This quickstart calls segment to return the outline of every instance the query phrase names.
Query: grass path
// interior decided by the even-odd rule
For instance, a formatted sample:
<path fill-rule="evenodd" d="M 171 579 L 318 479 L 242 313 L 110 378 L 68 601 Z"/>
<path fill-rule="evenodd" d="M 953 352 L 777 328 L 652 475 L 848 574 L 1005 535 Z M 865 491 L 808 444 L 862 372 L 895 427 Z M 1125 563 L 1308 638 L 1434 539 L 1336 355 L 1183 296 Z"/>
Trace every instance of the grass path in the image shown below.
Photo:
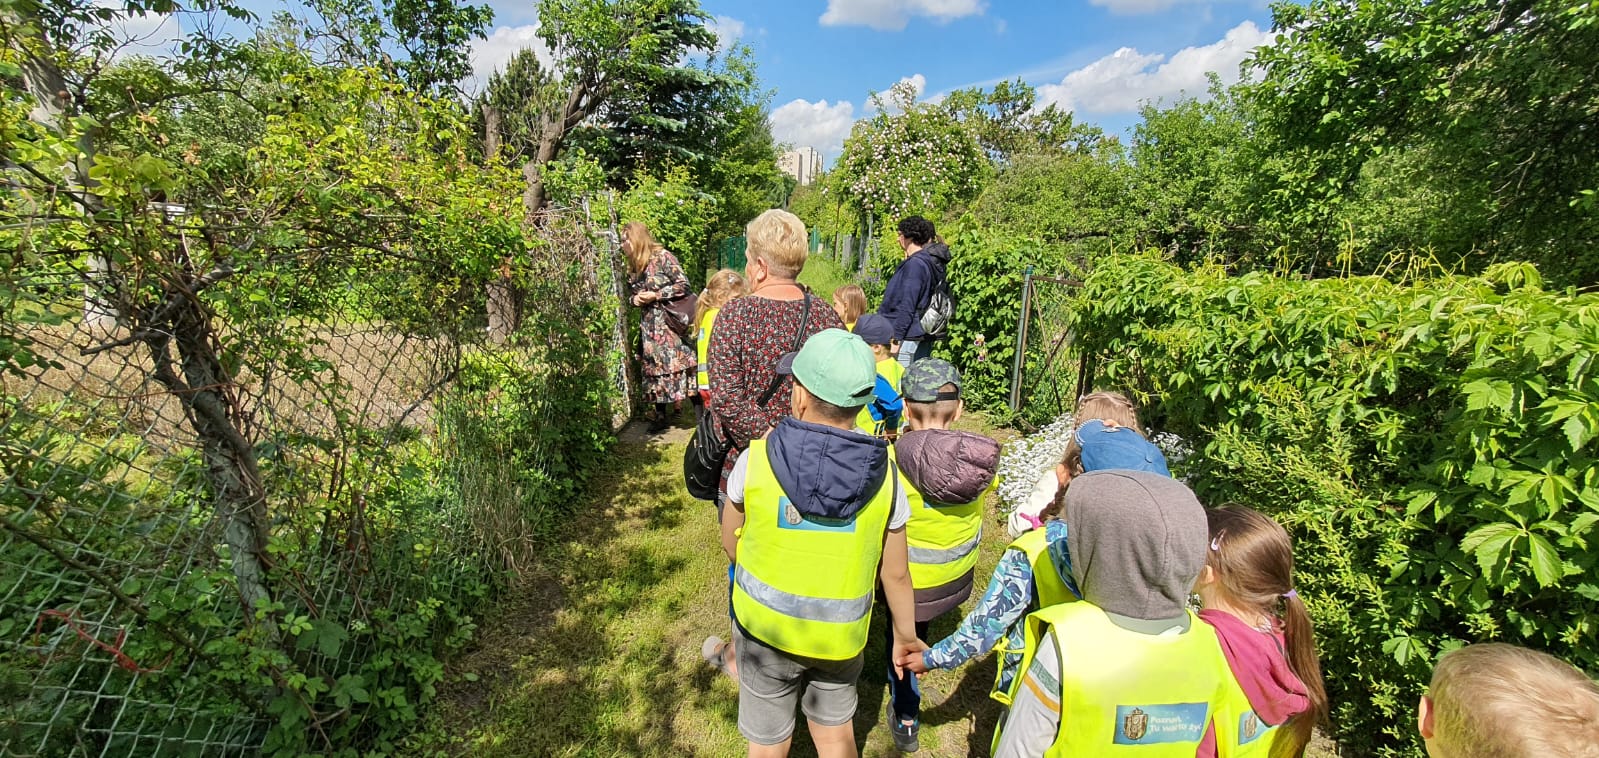
<path fill-rule="evenodd" d="M 636 424 L 628 428 L 561 540 L 548 548 L 532 584 L 498 603 L 470 651 L 453 663 L 423 736 L 409 746 L 417 752 L 480 756 L 740 756 L 745 748 L 736 727 L 737 693 L 732 682 L 702 662 L 698 648 L 707 635 L 728 636 L 726 562 L 718 544 L 714 507 L 688 497 L 680 482 L 681 453 L 691 430 L 685 427 L 647 438 Z M 995 672 L 991 658 L 952 672 L 935 672 L 925 677 L 921 756 L 985 755 L 998 710 L 985 694 Z M 876 612 L 855 725 L 864 756 L 894 754 L 883 713 L 886 706 L 880 611 Z M 986 577 L 1003 547 L 1003 527 L 990 518 L 978 576 Z M 953 631 L 958 613 L 934 624 L 934 639 Z M 797 731 L 794 755 L 814 755 L 801 727 Z M 960 426 L 981 431 L 980 419 Z"/>

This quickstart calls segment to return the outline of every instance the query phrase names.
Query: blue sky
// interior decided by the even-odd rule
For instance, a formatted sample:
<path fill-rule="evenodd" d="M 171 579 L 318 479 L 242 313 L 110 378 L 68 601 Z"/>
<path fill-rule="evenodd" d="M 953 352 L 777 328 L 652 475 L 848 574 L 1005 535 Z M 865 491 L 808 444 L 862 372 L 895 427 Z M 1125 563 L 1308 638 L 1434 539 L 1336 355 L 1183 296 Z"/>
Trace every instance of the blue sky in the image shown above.
<path fill-rule="evenodd" d="M 1207 72 L 1218 72 L 1226 82 L 1237 80 L 1239 63 L 1256 46 L 1270 42 L 1270 12 L 1264 0 L 701 0 L 725 45 L 736 39 L 752 46 L 763 82 L 774 91 L 771 105 L 774 136 L 786 143 L 816 147 L 831 164 L 854 121 L 872 115 L 868 95 L 906 79 L 917 85 L 923 98 L 934 98 L 953 89 L 1019 78 L 1037 87 L 1042 100 L 1070 109 L 1079 118 L 1120 134 L 1135 124 L 1140 101 L 1170 101 L 1184 94 L 1204 95 Z M 474 43 L 475 87 L 523 46 L 539 48 L 535 0 L 488 0 L 497 13 L 487 39 Z M 246 0 L 246 5 L 264 16 L 298 2 L 289 0 Z M 156 19 L 131 20 L 128 26 L 156 41 L 165 36 Z"/>
<path fill-rule="evenodd" d="M 1215 71 L 1232 82 L 1247 51 L 1270 40 L 1270 12 L 1264 0 L 702 0 L 724 42 L 736 37 L 753 48 L 763 81 L 774 90 L 772 124 L 779 141 L 816 147 L 831 164 L 855 120 L 872 115 L 867 95 L 909 78 L 927 99 L 958 88 L 1020 78 L 1038 88 L 1042 99 L 1070 108 L 1079 118 L 1120 134 L 1137 121 L 1136 110 L 1141 100 L 1169 101 L 1183 93 L 1204 94 L 1207 71 Z M 478 67 L 487 71 L 532 37 L 536 22 L 532 3 L 491 0 L 497 11 L 495 31 L 478 49 Z"/>

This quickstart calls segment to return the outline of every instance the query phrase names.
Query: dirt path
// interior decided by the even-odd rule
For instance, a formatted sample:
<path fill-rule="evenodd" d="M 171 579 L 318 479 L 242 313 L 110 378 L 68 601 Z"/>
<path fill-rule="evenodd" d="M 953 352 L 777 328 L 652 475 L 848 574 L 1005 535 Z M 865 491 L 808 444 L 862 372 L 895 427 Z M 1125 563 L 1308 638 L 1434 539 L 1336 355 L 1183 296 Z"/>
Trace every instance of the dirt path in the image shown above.
<path fill-rule="evenodd" d="M 745 750 L 736 726 L 737 694 L 734 684 L 702 662 L 698 650 L 706 635 L 728 636 L 726 562 L 719 546 L 713 506 L 689 498 L 680 483 L 681 454 L 691 430 L 684 427 L 650 438 L 636 424 L 625 430 L 609 464 L 592 485 L 592 501 L 580 509 L 563 542 L 550 546 L 534 585 L 499 602 L 493 617 L 484 618 L 476 647 L 453 665 L 424 736 L 411 748 L 472 756 L 740 756 Z M 998 710 L 985 694 L 995 671 L 991 659 L 951 672 L 936 672 L 924 678 L 924 719 L 919 756 L 985 755 Z M 881 615 L 876 613 L 855 726 L 864 756 L 895 754 L 883 718 L 886 705 Z M 1001 550 L 1003 529 L 990 521 L 979 575 L 986 577 Z M 945 636 L 959 620 L 957 615 L 934 624 L 933 638 Z M 815 754 L 799 728 L 794 755 Z"/>

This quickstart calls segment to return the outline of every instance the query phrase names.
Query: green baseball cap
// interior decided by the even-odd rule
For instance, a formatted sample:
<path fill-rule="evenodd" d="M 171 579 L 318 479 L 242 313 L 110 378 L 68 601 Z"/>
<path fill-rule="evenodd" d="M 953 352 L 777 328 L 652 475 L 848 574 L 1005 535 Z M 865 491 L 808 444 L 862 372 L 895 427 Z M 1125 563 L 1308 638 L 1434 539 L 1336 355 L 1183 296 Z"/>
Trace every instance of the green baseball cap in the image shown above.
<path fill-rule="evenodd" d="M 776 367 L 777 373 L 791 375 L 812 394 L 825 401 L 841 407 L 857 407 L 865 405 L 873 396 L 877 377 L 875 357 L 870 347 L 859 337 L 842 329 L 830 328 L 817 333 L 808 338 L 799 351 L 788 353 L 781 357 Z"/>

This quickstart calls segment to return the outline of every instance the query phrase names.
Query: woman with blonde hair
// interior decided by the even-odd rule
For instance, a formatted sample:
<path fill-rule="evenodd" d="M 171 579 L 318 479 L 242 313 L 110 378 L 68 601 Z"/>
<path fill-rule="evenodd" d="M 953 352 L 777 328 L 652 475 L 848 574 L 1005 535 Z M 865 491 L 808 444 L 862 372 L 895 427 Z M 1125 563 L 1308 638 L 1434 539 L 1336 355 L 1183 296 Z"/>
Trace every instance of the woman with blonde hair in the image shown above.
<path fill-rule="evenodd" d="M 695 392 L 696 357 L 694 347 L 676 333 L 669 324 L 670 314 L 664 304 L 690 295 L 691 286 L 678 260 L 657 241 L 644 223 L 634 221 L 623 225 L 621 247 L 628 263 L 630 303 L 641 309 L 643 396 L 646 402 L 653 403 L 656 412 L 648 430 L 657 433 L 671 424 L 666 406 L 673 405 L 673 414 L 681 410 L 682 401 Z"/>

